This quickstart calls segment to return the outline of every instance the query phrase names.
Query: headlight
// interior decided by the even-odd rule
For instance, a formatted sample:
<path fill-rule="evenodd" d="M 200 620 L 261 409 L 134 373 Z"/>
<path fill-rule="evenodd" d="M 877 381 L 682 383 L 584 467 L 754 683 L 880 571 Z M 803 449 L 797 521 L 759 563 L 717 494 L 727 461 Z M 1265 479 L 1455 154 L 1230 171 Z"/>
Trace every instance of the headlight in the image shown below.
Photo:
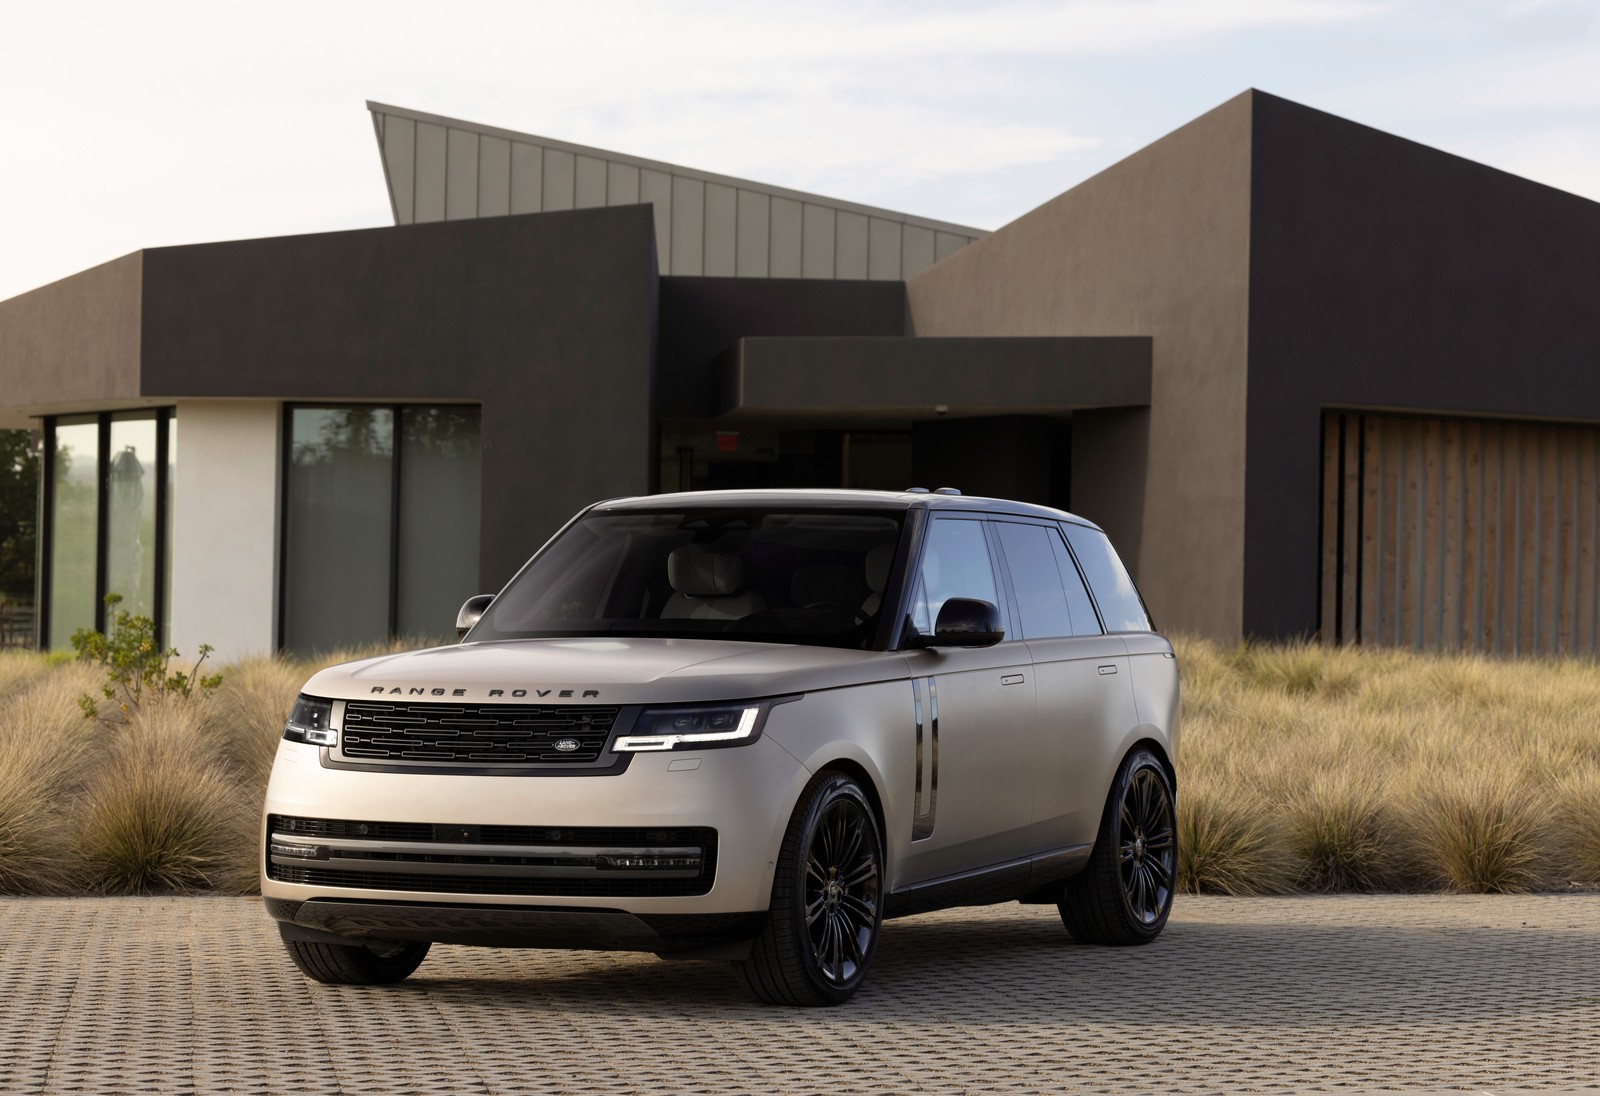
<path fill-rule="evenodd" d="M 332 701 L 300 695 L 297 699 L 286 724 L 283 736 L 286 740 L 329 747 L 337 745 L 337 732 L 331 728 Z"/>
<path fill-rule="evenodd" d="M 770 703 L 757 702 L 713 707 L 651 709 L 641 713 L 632 734 L 618 739 L 613 748 L 617 752 L 663 751 L 684 748 L 711 748 L 746 744 L 759 736 Z"/>

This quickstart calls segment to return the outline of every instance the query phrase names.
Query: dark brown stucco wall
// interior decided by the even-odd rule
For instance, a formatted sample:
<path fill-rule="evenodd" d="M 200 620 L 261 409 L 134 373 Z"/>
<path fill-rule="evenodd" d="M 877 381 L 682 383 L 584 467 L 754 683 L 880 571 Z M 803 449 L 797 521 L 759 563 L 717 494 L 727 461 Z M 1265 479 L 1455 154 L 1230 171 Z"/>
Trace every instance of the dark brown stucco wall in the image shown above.
<path fill-rule="evenodd" d="M 0 416 L 11 426 L 29 426 L 26 409 L 48 406 L 57 411 L 134 401 L 139 395 L 139 355 L 143 253 L 133 253 L 0 303 Z"/>
<path fill-rule="evenodd" d="M 151 250 L 145 253 L 143 393 L 160 398 L 261 397 L 293 400 L 440 400 L 482 402 L 484 446 L 480 583 L 494 590 L 573 512 L 598 498 L 644 492 L 650 488 L 655 277 L 651 210 L 640 206 L 497 218 Z"/>
<path fill-rule="evenodd" d="M 1007 226 L 919 274 L 907 284 L 912 335 L 1132 335 L 1153 337 L 1149 411 L 1098 411 L 1073 416 L 1071 507 L 1106 528 L 1118 545 L 1162 627 L 1231 639 L 1240 633 L 1243 592 L 1245 378 L 1249 242 L 1250 96 L 1228 102 Z"/>
<path fill-rule="evenodd" d="M 1320 407 L 1334 406 L 1600 421 L 1600 204 L 1259 92 L 1256 96 L 1250 298 L 1248 453 L 1244 627 L 1263 636 L 1310 634 L 1317 626 Z"/>

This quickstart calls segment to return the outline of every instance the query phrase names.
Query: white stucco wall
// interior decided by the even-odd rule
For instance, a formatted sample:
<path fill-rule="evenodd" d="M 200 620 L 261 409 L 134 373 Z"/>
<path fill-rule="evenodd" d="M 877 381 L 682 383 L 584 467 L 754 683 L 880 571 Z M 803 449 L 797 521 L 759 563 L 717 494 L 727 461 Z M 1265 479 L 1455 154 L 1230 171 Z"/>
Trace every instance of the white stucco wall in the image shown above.
<path fill-rule="evenodd" d="M 277 505 L 280 434 L 280 404 L 271 400 L 203 401 L 178 402 L 173 502 L 171 615 L 173 646 L 190 658 L 201 643 L 213 645 L 217 663 L 273 651 L 276 614 L 275 578 L 278 543 Z"/>

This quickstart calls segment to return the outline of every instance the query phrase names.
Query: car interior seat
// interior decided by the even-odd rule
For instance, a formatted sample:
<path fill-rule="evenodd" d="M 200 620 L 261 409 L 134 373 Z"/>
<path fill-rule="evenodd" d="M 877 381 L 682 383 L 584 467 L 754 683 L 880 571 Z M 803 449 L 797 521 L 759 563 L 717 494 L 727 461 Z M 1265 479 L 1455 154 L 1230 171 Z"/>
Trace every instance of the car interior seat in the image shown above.
<path fill-rule="evenodd" d="M 766 608 L 765 600 L 755 590 L 744 590 L 744 569 L 741 557 L 737 553 L 717 552 L 700 545 L 686 544 L 672 551 L 667 558 L 668 579 L 674 591 L 662 608 L 661 619 L 736 620 Z"/>

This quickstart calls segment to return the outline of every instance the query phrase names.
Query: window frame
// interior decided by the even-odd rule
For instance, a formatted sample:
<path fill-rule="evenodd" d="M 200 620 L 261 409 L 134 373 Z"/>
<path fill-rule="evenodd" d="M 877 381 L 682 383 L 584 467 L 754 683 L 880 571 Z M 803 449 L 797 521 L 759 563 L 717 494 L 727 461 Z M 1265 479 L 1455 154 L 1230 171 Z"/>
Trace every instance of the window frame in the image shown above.
<path fill-rule="evenodd" d="M 1098 638 L 1108 634 L 1097 602 L 1060 522 L 1037 518 L 1005 514 L 992 516 L 988 521 L 995 551 L 1004 563 L 1006 591 L 1013 607 L 1014 626 L 1020 639 L 1039 641 L 1080 638 Z M 1006 555 L 1000 532 L 999 526 L 1004 523 L 1031 526 L 1044 530 L 1047 536 L 1054 535 L 1065 550 L 1066 558 L 1077 573 L 1092 612 L 1097 631 L 1089 633 L 1074 632 L 1068 635 L 1032 637 L 1027 636 L 1021 618 L 1020 599 L 1016 596 L 1010 558 Z M 1070 617 L 1070 599 L 1063 588 L 1063 596 L 1067 601 Z"/>
<path fill-rule="evenodd" d="M 38 650 L 51 650 L 50 619 L 54 594 L 53 553 L 56 538 L 55 503 L 56 439 L 61 420 L 74 420 L 67 425 L 95 425 L 97 451 L 94 615 L 92 627 L 103 634 L 107 625 L 105 598 L 107 593 L 110 474 L 110 439 L 113 420 L 130 421 L 150 420 L 156 423 L 155 509 L 153 535 L 152 619 L 155 634 L 165 646 L 171 641 L 168 602 L 170 475 L 171 428 L 177 417 L 174 405 L 54 415 L 43 417 L 40 474 L 39 528 L 36 569 L 35 637 Z"/>

